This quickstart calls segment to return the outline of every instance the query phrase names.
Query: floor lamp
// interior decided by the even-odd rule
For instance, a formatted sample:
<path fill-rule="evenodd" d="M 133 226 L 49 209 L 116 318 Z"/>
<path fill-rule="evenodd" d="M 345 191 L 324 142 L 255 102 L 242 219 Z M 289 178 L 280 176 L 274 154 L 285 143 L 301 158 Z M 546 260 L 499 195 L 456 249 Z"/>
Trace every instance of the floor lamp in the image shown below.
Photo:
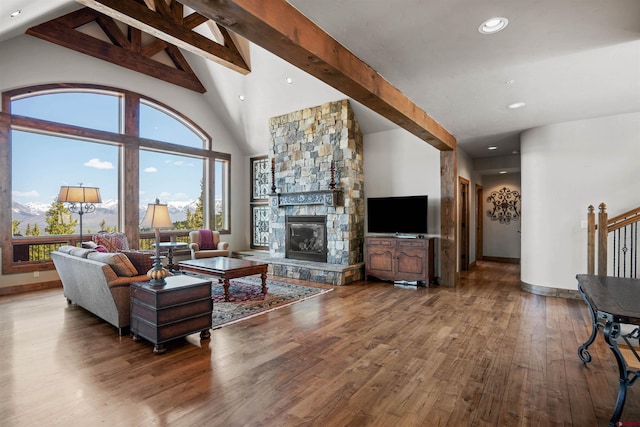
<path fill-rule="evenodd" d="M 167 205 L 165 204 L 160 204 L 157 198 L 154 203 L 149 204 L 145 215 L 140 225 L 142 227 L 154 228 L 155 232 L 155 255 L 153 267 L 147 273 L 147 277 L 151 278 L 151 284 L 155 286 L 166 285 L 164 278 L 169 275 L 169 271 L 164 268 L 161 262 L 160 253 L 160 228 L 174 228 L 170 218 Z"/>
<path fill-rule="evenodd" d="M 81 183 L 79 186 L 61 186 L 58 198 L 58 202 L 65 202 L 70 203 L 67 210 L 79 214 L 80 246 L 82 246 L 82 233 L 83 215 L 86 213 L 91 213 L 95 211 L 95 203 L 101 203 L 100 189 L 96 187 L 83 187 Z"/>

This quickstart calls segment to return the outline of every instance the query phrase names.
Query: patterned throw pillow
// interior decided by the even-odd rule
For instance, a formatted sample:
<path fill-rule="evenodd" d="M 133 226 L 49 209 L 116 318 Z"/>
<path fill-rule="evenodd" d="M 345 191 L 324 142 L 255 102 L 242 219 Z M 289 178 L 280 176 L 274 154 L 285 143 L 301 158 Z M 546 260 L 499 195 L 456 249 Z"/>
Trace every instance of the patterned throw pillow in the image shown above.
<path fill-rule="evenodd" d="M 127 257 L 121 253 L 112 253 L 90 252 L 87 257 L 89 259 L 109 264 L 117 275 L 123 277 L 132 277 L 138 275 L 138 273 L 136 269 Z"/>
<path fill-rule="evenodd" d="M 101 245 L 107 248 L 107 252 L 116 252 L 120 250 L 128 250 L 129 246 L 127 238 L 123 233 L 115 232 L 113 233 L 101 232 L 93 235 L 92 239 L 97 245 Z"/>
<path fill-rule="evenodd" d="M 154 252 L 147 251 L 127 250 L 123 250 L 119 252 L 126 255 L 136 269 L 139 274 L 145 274 L 152 268 L 154 260 L 155 254 Z"/>

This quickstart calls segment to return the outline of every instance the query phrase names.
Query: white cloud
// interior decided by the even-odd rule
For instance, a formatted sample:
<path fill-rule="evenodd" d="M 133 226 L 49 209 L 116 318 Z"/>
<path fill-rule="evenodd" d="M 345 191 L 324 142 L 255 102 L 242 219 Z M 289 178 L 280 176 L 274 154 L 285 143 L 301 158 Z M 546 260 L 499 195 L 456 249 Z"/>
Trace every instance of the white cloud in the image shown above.
<path fill-rule="evenodd" d="M 108 161 L 102 161 L 97 158 L 93 158 L 88 161 L 88 162 L 84 163 L 85 166 L 94 168 L 99 169 L 113 169 L 114 167 L 112 163 Z"/>
<path fill-rule="evenodd" d="M 177 166 L 182 166 L 186 163 L 183 161 L 175 161 L 173 164 Z"/>
<path fill-rule="evenodd" d="M 36 198 L 40 196 L 40 195 L 37 190 L 23 191 L 17 191 L 16 190 L 12 191 L 12 197 L 17 197 Z"/>
<path fill-rule="evenodd" d="M 188 195 L 185 193 L 176 193 L 173 197 L 172 199 L 175 200 L 188 200 L 190 199 Z"/>
<path fill-rule="evenodd" d="M 144 169 L 144 172 L 150 173 L 154 173 L 158 171 L 157 168 L 153 167 L 148 167 Z"/>

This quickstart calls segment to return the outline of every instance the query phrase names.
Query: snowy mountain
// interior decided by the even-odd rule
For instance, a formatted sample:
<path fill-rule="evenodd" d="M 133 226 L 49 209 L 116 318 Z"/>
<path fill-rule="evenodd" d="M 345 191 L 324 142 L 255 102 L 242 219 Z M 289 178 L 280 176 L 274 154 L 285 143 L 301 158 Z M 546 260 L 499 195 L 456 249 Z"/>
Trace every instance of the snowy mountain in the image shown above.
<path fill-rule="evenodd" d="M 46 213 L 50 208 L 52 204 L 33 202 L 22 204 L 14 201 L 12 204 L 12 219 L 21 222 L 18 227 L 20 232 L 24 233 L 28 224 L 32 225 L 37 224 L 43 233 L 46 226 Z M 117 225 L 118 211 L 118 200 L 107 200 L 97 205 L 94 213 L 88 213 L 83 215 L 83 234 L 99 231 L 100 227 L 100 223 L 104 220 L 108 227 L 112 227 Z M 194 212 L 197 204 L 197 200 L 182 202 L 168 202 L 167 204 L 172 222 L 181 221 L 185 219 L 187 210 Z M 139 216 L 142 220 L 147 209 L 146 205 L 139 207 Z M 72 213 L 72 218 L 77 220 L 80 216 L 76 213 Z"/>

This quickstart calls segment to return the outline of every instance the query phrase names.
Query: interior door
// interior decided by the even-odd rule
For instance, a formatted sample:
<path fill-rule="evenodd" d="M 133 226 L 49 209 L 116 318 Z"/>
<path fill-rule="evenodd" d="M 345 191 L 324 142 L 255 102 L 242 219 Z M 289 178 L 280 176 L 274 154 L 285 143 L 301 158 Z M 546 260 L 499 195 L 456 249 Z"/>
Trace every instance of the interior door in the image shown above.
<path fill-rule="evenodd" d="M 482 186 L 476 184 L 476 248 L 475 257 L 476 261 L 481 261 L 483 257 L 483 207 L 484 205 L 483 188 Z"/>
<path fill-rule="evenodd" d="M 460 198 L 459 202 L 460 210 L 460 237 L 459 260 L 460 271 L 468 271 L 469 267 L 469 242 L 470 238 L 469 225 L 469 189 L 470 181 L 459 176 L 459 192 Z"/>

